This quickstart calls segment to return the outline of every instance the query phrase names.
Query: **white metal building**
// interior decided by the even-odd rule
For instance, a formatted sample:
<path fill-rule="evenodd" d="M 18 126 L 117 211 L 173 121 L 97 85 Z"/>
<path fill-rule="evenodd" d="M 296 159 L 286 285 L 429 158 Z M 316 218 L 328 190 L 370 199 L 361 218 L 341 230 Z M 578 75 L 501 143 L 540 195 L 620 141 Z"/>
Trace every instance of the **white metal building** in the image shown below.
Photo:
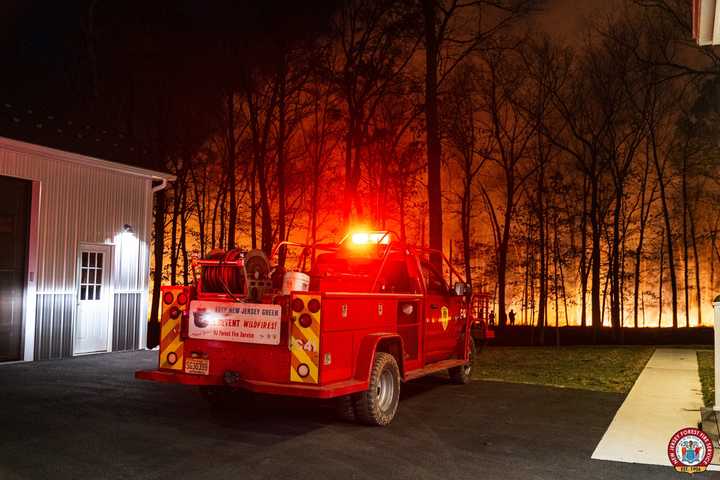
<path fill-rule="evenodd" d="M 145 347 L 147 320 L 150 242 L 153 190 L 164 188 L 171 175 L 35 145 L 0 137 L 0 361 L 51 359 L 90 353 L 137 349 Z"/>

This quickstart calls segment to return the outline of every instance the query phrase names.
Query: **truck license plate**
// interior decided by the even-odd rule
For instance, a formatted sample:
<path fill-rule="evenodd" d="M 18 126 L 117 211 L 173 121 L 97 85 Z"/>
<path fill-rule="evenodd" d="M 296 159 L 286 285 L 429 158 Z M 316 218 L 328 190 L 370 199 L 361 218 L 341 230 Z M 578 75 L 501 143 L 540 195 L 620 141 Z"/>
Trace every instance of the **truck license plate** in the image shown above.
<path fill-rule="evenodd" d="M 209 375 L 209 359 L 195 358 L 186 358 L 185 365 L 184 369 L 185 373 L 199 375 Z"/>

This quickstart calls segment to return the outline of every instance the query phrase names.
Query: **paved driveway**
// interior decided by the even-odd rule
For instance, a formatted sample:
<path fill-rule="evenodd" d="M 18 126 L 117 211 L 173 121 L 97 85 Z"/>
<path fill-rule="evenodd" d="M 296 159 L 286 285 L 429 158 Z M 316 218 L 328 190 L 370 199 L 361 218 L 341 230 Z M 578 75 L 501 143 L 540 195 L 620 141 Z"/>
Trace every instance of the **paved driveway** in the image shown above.
<path fill-rule="evenodd" d="M 280 478 L 297 479 L 405 478 L 540 479 L 679 478 L 673 469 L 591 460 L 590 456 L 623 399 L 621 395 L 491 382 L 474 382 L 466 386 L 451 386 L 438 377 L 428 378 L 405 386 L 398 419 L 388 428 L 372 428 L 336 421 L 328 403 L 282 398 L 258 398 L 250 408 L 214 412 L 197 393 L 189 388 L 135 381 L 132 371 L 155 366 L 155 352 L 137 352 L 89 356 L 70 360 L 0 366 L 0 479 L 181 479 Z"/>

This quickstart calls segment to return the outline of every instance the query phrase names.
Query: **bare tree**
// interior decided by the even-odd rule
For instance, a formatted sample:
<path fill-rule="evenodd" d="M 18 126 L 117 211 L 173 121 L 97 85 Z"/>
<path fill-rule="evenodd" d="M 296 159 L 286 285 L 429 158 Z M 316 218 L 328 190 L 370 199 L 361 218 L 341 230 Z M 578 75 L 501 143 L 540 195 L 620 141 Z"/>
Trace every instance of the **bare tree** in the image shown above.
<path fill-rule="evenodd" d="M 478 94 L 476 83 L 477 70 L 468 65 L 458 69 L 449 86 L 446 103 L 445 122 L 446 135 L 454 153 L 452 157 L 462 180 L 462 188 L 457 194 L 460 205 L 460 225 L 462 237 L 462 251 L 466 282 L 473 284 L 471 260 L 473 256 L 473 237 L 472 224 L 475 217 L 474 210 L 478 176 L 490 153 L 488 144 L 492 137 L 479 130 Z"/>
<path fill-rule="evenodd" d="M 513 58 L 507 51 L 487 51 L 483 56 L 483 80 L 480 88 L 483 107 L 487 117 L 484 129 L 492 140 L 491 150 L 488 158 L 497 168 L 502 179 L 499 192 L 502 216 L 490 215 L 492 229 L 498 246 L 497 251 L 498 294 L 499 326 L 504 327 L 506 319 L 506 284 L 511 231 L 519 192 L 532 173 L 532 169 L 526 165 L 532 144 L 539 126 L 536 120 L 527 116 L 519 104 L 519 100 L 527 91 L 529 80 L 523 65 L 517 55 Z M 481 189 L 488 208 L 495 211 L 494 202 L 486 186 Z"/>
<path fill-rule="evenodd" d="M 430 247 L 439 250 L 443 250 L 443 223 L 441 167 L 442 159 L 441 130 L 439 111 L 439 99 L 444 81 L 467 56 L 485 45 L 493 36 L 504 31 L 532 9 L 535 2 L 531 0 L 484 0 L 465 2 L 458 0 L 420 0 L 423 24 L 422 33 L 425 49 L 425 69 L 424 73 L 427 167 L 427 187 L 429 218 L 429 237 Z M 442 259 L 434 255 L 431 260 L 439 265 Z"/>

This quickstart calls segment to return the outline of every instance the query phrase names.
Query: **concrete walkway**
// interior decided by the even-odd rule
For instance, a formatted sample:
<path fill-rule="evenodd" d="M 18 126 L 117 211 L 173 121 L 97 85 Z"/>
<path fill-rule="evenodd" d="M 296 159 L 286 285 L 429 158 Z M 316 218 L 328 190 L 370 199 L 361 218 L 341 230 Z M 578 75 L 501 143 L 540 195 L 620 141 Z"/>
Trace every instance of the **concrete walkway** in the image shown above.
<path fill-rule="evenodd" d="M 672 434 L 685 427 L 697 427 L 700 419 L 700 410 L 703 406 L 702 393 L 699 377 L 696 351 L 688 349 L 657 349 L 640 375 L 592 455 L 593 459 L 657 465 L 670 465 L 667 453 L 667 446 Z"/>

